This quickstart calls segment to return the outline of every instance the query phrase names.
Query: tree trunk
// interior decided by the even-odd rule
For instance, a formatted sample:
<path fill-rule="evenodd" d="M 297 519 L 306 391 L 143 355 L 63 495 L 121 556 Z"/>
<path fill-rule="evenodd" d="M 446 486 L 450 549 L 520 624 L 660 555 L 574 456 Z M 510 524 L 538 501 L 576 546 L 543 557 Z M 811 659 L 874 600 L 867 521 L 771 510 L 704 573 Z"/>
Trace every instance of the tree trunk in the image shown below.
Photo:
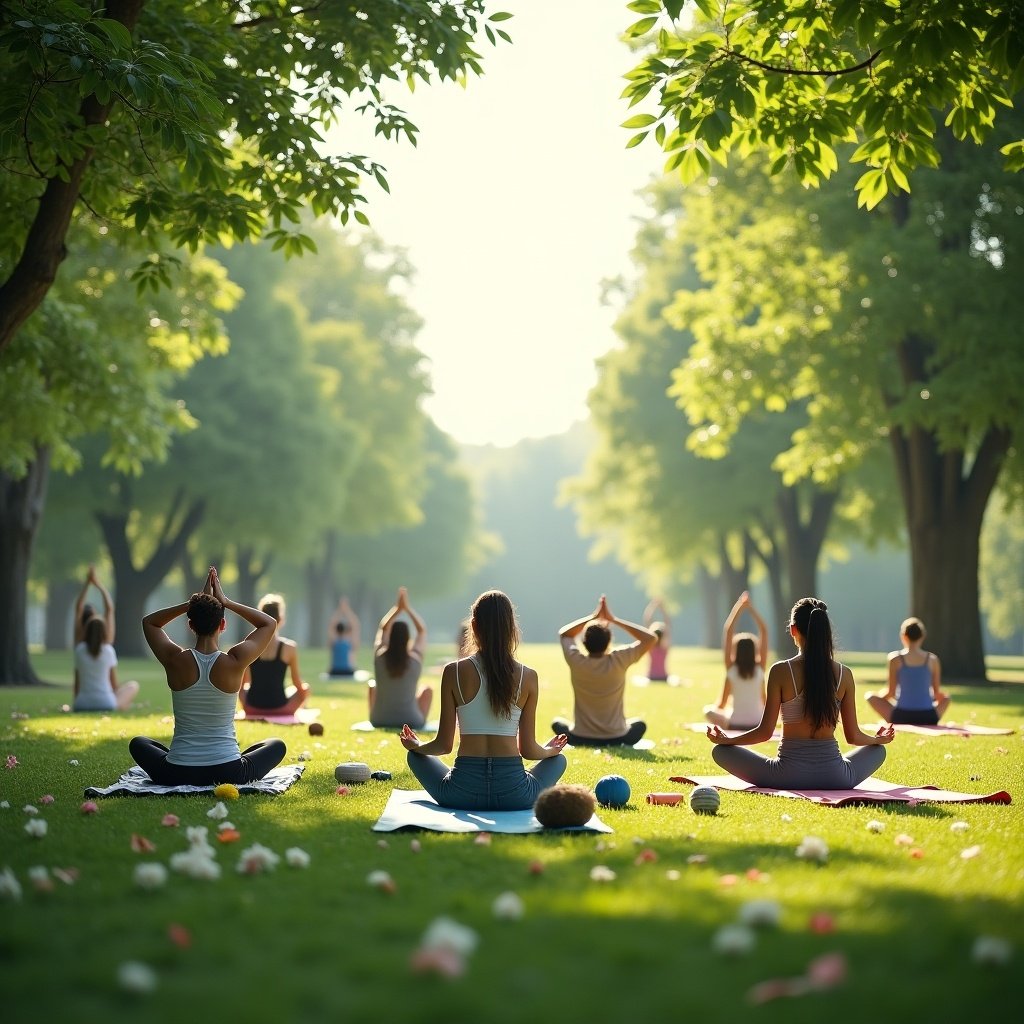
<path fill-rule="evenodd" d="M 1012 440 L 1010 430 L 989 428 L 972 462 L 963 451 L 942 451 L 934 435 L 920 428 L 892 428 L 890 434 L 906 515 L 911 557 L 911 613 L 922 619 L 928 631 L 927 646 L 941 658 L 944 679 L 967 683 L 986 680 L 978 578 L 980 536 L 985 510 Z"/>
<path fill-rule="evenodd" d="M 792 648 L 792 640 L 788 627 L 790 607 L 786 599 L 786 589 L 782 555 L 776 542 L 769 531 L 764 530 L 764 539 L 760 542 L 755 542 L 754 551 L 764 566 L 768 576 L 769 589 L 771 597 L 772 611 L 769 628 L 769 636 L 774 636 L 774 645 L 779 656 L 785 657 Z"/>
<path fill-rule="evenodd" d="M 65 579 L 48 583 L 45 622 L 44 644 L 47 651 L 67 650 L 71 647 L 70 641 L 73 631 L 69 631 L 69 612 L 81 587 L 81 581 Z"/>
<path fill-rule="evenodd" d="M 197 500 L 192 503 L 179 523 L 175 525 L 175 511 L 180 504 L 182 496 L 179 492 L 165 521 L 163 530 L 151 557 L 140 569 L 136 569 L 128 533 L 128 513 L 95 513 L 114 567 L 115 583 L 115 619 L 118 651 L 125 656 L 142 656 L 146 651 L 141 626 L 141 620 L 149 597 L 176 564 L 180 563 L 187 542 L 200 525 L 205 511 L 205 501 Z"/>
<path fill-rule="evenodd" d="M 729 548 L 727 535 L 719 535 L 719 553 L 721 564 L 721 578 L 726 590 L 726 604 L 730 606 L 742 592 L 749 589 L 749 548 L 747 542 L 747 535 L 744 531 L 743 538 L 743 547 L 740 566 L 734 566 Z"/>
<path fill-rule="evenodd" d="M 327 626 L 333 606 L 334 569 L 336 538 L 334 531 L 326 531 L 324 538 L 324 554 L 322 560 L 310 559 L 307 563 L 307 596 L 309 612 L 308 643 L 310 647 L 320 647 L 324 645 Z"/>
<path fill-rule="evenodd" d="M 42 518 L 49 470 L 49 450 L 41 447 L 22 478 L 16 480 L 0 472 L 0 592 L 3 596 L 0 606 L 0 685 L 28 685 L 42 682 L 31 667 L 28 653 L 27 616 L 28 584 L 32 545 Z"/>
<path fill-rule="evenodd" d="M 274 556 L 268 553 L 260 563 L 256 563 L 256 555 L 253 547 L 246 545 L 238 545 L 236 552 L 236 566 L 238 577 L 237 587 L 238 601 L 251 607 L 255 607 L 257 602 L 257 589 L 260 580 L 268 574 Z M 251 628 L 245 623 L 240 623 L 247 630 Z"/>
<path fill-rule="evenodd" d="M 807 513 L 801 508 L 801 490 L 796 487 L 785 487 L 777 493 L 776 504 L 785 540 L 785 556 L 790 606 L 802 597 L 817 596 L 817 568 L 821 551 L 839 495 L 838 491 L 825 491 L 815 487 L 811 492 Z"/>
<path fill-rule="evenodd" d="M 721 645 L 721 626 L 723 619 L 721 613 L 721 576 L 712 574 L 703 563 L 697 566 L 697 579 L 701 596 L 701 602 L 704 614 L 703 618 L 704 634 L 704 646 L 714 649 Z"/>
<path fill-rule="evenodd" d="M 60 264 L 66 255 L 65 240 L 81 192 L 83 178 L 94 154 L 94 147 L 87 147 L 73 163 L 64 166 L 65 175 L 49 178 L 40 197 L 20 255 L 7 278 L 0 286 L 0 354 L 8 346 L 27 319 L 40 305 L 55 280 Z M 104 17 L 120 22 L 132 33 L 140 15 L 145 0 L 106 0 Z M 79 108 L 79 120 L 84 127 L 105 125 L 114 101 L 101 104 L 94 94 L 83 98 Z"/>

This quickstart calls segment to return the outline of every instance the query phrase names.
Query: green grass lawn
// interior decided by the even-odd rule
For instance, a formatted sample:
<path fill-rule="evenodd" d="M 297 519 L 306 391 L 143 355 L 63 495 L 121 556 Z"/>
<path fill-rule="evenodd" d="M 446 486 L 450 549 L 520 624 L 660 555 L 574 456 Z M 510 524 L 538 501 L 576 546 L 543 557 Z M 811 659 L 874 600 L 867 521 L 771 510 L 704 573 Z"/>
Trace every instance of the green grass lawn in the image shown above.
<path fill-rule="evenodd" d="M 1022 955 L 1024 659 L 993 660 L 994 686 L 954 688 L 950 719 L 1013 728 L 1012 736 L 970 738 L 898 736 L 879 775 L 888 780 L 975 792 L 1009 789 L 1013 805 L 879 806 L 835 809 L 784 799 L 724 793 L 718 816 L 696 816 L 685 806 L 648 806 L 646 793 L 672 790 L 671 774 L 718 774 L 707 738 L 684 728 L 718 692 L 722 672 L 717 652 L 677 648 L 669 661 L 681 685 L 628 686 L 627 712 L 648 718 L 652 751 L 570 750 L 566 781 L 593 785 L 604 773 L 624 774 L 634 793 L 626 809 L 600 811 L 615 835 L 496 835 L 488 846 L 462 835 L 372 833 L 391 786 L 416 788 L 397 739 L 386 732 L 352 733 L 350 725 L 367 716 L 364 686 L 351 682 L 316 682 L 312 669 L 325 661 L 323 652 L 303 652 L 326 733 L 315 738 L 299 727 L 281 730 L 291 759 L 310 754 L 304 778 L 282 797 L 246 796 L 228 806 L 241 841 L 216 847 L 221 879 L 201 882 L 172 872 L 164 887 L 148 892 L 133 885 L 133 867 L 186 849 L 185 825 L 218 825 L 206 817 L 213 798 L 102 799 L 94 816 L 80 813 L 84 786 L 110 784 L 129 764 L 127 741 L 135 733 L 170 738 L 169 696 L 156 662 L 123 660 L 118 673 L 141 682 L 140 704 L 127 715 L 67 714 L 70 687 L 0 690 L 0 828 L 0 870 L 9 866 L 24 888 L 20 901 L 0 900 L 0 1004 L 3 1021 L 188 1021 L 191 1012 L 216 1021 L 624 1021 L 731 1020 L 741 1013 L 765 1021 L 959 1020 L 1017 1006 Z M 480 940 L 463 977 L 453 980 L 412 973 L 408 962 L 428 924 L 443 914 L 475 930 Z M 746 993 L 764 979 L 801 975 L 815 956 L 844 953 L 850 974 L 842 987 L 750 1008 Z M 726 957 L 712 950 L 713 936 L 753 898 L 778 901 L 782 919 L 744 956 Z M 572 709 L 566 672 L 556 645 L 537 645 L 521 652 L 542 673 L 541 723 Z M 281 854 L 294 845 L 311 854 L 310 867 L 248 876 L 235 871 L 241 850 L 257 842 Z M 371 782 L 339 797 L 332 770 L 346 759 L 393 772 L 393 783 Z M 134 959 L 154 968 L 158 987 L 147 996 L 125 992 L 117 982 L 118 966 Z M 981 966 L 971 959 L 974 941 L 983 934 L 1004 938 L 1015 950 L 1008 966 Z M 846 654 L 862 691 L 882 684 L 882 656 Z M 77 881 L 36 892 L 27 875 L 31 867 L 78 869 Z M 495 919 L 491 903 L 504 891 L 517 892 L 526 906 L 522 920 Z M 821 837 L 831 852 L 822 866 L 795 857 L 804 836 Z M 70 655 L 46 654 L 36 664 L 47 679 L 70 678 Z M 25 804 L 36 805 L 49 826 L 43 839 L 25 834 Z M 366 885 L 371 870 L 389 871 L 398 889 L 391 895 Z M 273 732 L 270 726 L 247 722 L 238 728 L 243 746 Z M 835 930 L 821 935 L 808 926 L 813 913 L 830 914 Z M 157 844 L 154 854 L 132 852 L 133 832 Z M 617 873 L 609 883 L 590 880 L 596 864 Z M 187 949 L 168 936 L 172 924 L 188 930 Z M 168 811 L 181 817 L 180 829 L 160 825 Z"/>

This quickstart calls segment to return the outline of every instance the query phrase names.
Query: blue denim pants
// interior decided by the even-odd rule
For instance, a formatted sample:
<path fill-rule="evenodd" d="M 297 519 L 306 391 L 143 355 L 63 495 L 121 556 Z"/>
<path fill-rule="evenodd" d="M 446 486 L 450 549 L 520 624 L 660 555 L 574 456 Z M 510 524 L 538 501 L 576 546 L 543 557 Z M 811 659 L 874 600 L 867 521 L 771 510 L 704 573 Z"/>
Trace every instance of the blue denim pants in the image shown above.
<path fill-rule="evenodd" d="M 529 770 L 525 769 L 522 758 L 517 756 L 493 757 L 457 756 L 451 769 L 438 758 L 409 751 L 407 759 L 410 769 L 431 797 L 441 806 L 461 810 L 520 810 L 532 807 L 541 791 L 555 785 L 567 766 L 566 757 L 561 754 L 540 761 Z"/>

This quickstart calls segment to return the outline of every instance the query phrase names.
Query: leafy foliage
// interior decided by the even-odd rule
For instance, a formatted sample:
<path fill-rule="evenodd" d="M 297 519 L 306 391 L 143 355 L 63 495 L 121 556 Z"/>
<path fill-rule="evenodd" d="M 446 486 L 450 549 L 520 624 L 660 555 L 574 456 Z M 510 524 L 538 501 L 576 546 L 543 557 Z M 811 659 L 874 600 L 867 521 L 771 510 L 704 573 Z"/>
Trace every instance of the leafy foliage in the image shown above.
<path fill-rule="evenodd" d="M 958 141 L 982 143 L 1005 116 L 1024 83 L 1024 17 L 1019 4 L 935 0 L 902 5 L 885 0 L 698 0 L 694 26 L 680 21 L 683 5 L 679 0 L 639 0 L 627 6 L 641 17 L 627 31 L 627 37 L 651 44 L 629 75 L 624 95 L 633 107 L 654 96 L 655 112 L 632 115 L 623 127 L 641 130 L 628 144 L 637 145 L 651 132 L 668 157 L 666 169 L 678 169 L 686 182 L 711 172 L 712 160 L 724 165 L 732 153 L 743 157 L 756 150 L 766 154 L 774 174 L 788 167 L 802 184 L 813 187 L 839 169 L 839 145 L 860 143 L 847 159 L 867 166 L 855 185 L 859 205 L 873 208 L 888 194 L 910 190 L 910 173 L 917 167 L 936 167 L 943 157 L 939 126 L 947 126 Z M 1001 150 L 1008 171 L 1024 170 L 1024 140 L 1018 135 L 1004 142 Z"/>

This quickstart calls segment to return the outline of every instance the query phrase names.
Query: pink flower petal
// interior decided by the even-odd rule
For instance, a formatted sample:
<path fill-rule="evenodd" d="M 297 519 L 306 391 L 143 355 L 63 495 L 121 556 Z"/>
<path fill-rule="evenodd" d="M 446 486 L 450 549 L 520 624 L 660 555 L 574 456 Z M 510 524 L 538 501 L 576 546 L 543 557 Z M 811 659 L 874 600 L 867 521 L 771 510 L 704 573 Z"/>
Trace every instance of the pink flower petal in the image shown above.
<path fill-rule="evenodd" d="M 6 769 L 13 769 L 18 766 L 19 762 L 15 755 L 11 754 L 6 756 Z"/>
<path fill-rule="evenodd" d="M 183 925 L 173 923 L 168 926 L 167 933 L 168 937 L 173 944 L 179 948 L 184 949 L 188 949 L 192 943 L 192 936 L 189 930 Z"/>
<path fill-rule="evenodd" d="M 132 833 L 130 842 L 131 848 L 135 853 L 147 853 L 156 851 L 156 846 L 147 838 L 138 834 Z"/>
<path fill-rule="evenodd" d="M 487 846 L 491 845 L 492 839 L 491 833 L 485 832 L 480 832 L 475 836 L 474 841 L 475 845 Z"/>
<path fill-rule="evenodd" d="M 635 859 L 635 864 L 639 866 L 640 864 L 651 863 L 658 861 L 658 854 L 653 849 L 647 848 L 639 853 Z"/>
<path fill-rule="evenodd" d="M 94 801 L 85 801 L 80 806 L 81 813 L 88 815 L 99 813 L 99 807 Z"/>
<path fill-rule="evenodd" d="M 179 816 L 169 813 L 164 815 L 161 821 L 161 825 L 165 827 L 178 827 L 180 823 Z"/>
<path fill-rule="evenodd" d="M 447 946 L 439 946 L 428 948 L 421 948 L 415 951 L 410 962 L 412 970 L 417 973 L 434 973 L 449 978 L 456 978 L 464 974 L 466 965 L 464 957 L 457 951 Z"/>
<path fill-rule="evenodd" d="M 59 880 L 67 885 L 73 885 L 77 880 L 79 876 L 79 870 L 75 867 L 71 867 L 63 869 L 55 867 L 51 869 L 53 875 Z"/>
<path fill-rule="evenodd" d="M 816 934 L 829 934 L 835 930 L 835 922 L 833 916 L 826 912 L 817 912 L 812 914 L 809 920 L 808 925 L 810 931 Z"/>
<path fill-rule="evenodd" d="M 539 860 L 534 859 L 528 864 L 528 872 L 532 875 L 540 875 L 544 873 L 545 869 L 545 865 Z"/>
<path fill-rule="evenodd" d="M 821 989 L 834 987 L 845 982 L 848 972 L 848 964 L 845 955 L 838 952 L 826 954 L 812 961 L 807 970 L 807 978 L 815 987 Z"/>
<path fill-rule="evenodd" d="M 40 803 L 45 805 L 53 803 L 55 798 L 51 794 L 47 794 L 40 797 L 39 800 Z"/>
<path fill-rule="evenodd" d="M 336 790 L 336 794 L 340 796 L 345 796 L 350 795 L 351 791 L 349 787 L 344 785 L 339 785 Z"/>
<path fill-rule="evenodd" d="M 719 883 L 723 886 L 727 887 L 734 886 L 738 880 L 738 876 L 734 874 L 725 874 L 719 877 Z"/>

